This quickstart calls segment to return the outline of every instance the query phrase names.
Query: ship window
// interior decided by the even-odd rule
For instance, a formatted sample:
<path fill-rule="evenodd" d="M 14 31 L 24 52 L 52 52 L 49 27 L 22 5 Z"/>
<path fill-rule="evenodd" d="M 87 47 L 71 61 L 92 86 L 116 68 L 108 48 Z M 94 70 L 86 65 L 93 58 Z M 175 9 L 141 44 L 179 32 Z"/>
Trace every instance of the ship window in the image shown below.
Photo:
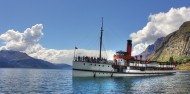
<path fill-rule="evenodd" d="M 104 67 L 104 65 L 101 66 Z"/>
<path fill-rule="evenodd" d="M 84 64 L 85 66 L 85 63 Z"/>
<path fill-rule="evenodd" d="M 99 66 L 100 66 L 100 65 L 99 64 Z"/>
<path fill-rule="evenodd" d="M 108 65 L 108 67 L 109 67 L 109 66 Z"/>
<path fill-rule="evenodd" d="M 90 65 L 92 65 L 91 63 Z"/>
<path fill-rule="evenodd" d="M 96 67 L 96 64 L 95 65 Z"/>

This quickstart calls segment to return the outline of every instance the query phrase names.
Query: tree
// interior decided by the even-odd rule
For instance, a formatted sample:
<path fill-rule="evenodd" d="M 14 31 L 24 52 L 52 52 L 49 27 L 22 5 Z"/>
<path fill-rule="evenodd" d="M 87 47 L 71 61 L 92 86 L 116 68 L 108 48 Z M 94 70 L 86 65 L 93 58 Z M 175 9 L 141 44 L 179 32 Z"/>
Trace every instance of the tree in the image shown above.
<path fill-rule="evenodd" d="M 169 58 L 169 60 L 170 64 L 174 62 L 173 56 Z"/>

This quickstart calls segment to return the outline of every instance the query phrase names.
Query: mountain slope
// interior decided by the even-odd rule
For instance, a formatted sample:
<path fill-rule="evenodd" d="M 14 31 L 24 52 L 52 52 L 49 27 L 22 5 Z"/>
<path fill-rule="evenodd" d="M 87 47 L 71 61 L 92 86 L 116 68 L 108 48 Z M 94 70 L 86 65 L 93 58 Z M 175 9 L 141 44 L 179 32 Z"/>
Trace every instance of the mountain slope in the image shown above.
<path fill-rule="evenodd" d="M 49 68 L 47 69 L 52 68 L 50 69 L 55 68 L 65 68 L 65 66 L 63 66 L 67 64 L 63 64 L 61 66 L 59 65 L 55 65 L 51 63 L 40 59 L 36 59 L 29 56 L 25 53 L 20 52 L 16 51 L 6 50 L 1 50 L 0 53 L 0 68 Z"/>
<path fill-rule="evenodd" d="M 184 23 L 180 26 L 179 30 L 176 31 L 166 36 L 157 48 L 154 53 L 150 56 L 152 60 L 163 61 L 168 61 L 170 57 L 172 57 L 176 60 L 181 59 L 179 58 L 185 57 L 190 55 L 190 21 Z"/>
<path fill-rule="evenodd" d="M 140 55 L 144 56 L 143 57 L 143 59 L 145 59 L 149 57 L 149 56 L 155 52 L 155 51 L 163 41 L 164 39 L 164 37 L 160 37 L 162 38 L 158 38 L 154 43 L 154 44 L 148 46 L 145 50 L 146 51 L 143 51 Z"/>

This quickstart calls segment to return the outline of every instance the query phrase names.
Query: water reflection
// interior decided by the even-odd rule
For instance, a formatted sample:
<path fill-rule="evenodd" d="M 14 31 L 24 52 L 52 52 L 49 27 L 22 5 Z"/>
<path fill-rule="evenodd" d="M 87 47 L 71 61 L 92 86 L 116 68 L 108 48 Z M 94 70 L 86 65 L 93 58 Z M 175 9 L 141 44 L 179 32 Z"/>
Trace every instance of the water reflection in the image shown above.
<path fill-rule="evenodd" d="M 38 93 L 47 94 L 51 94 L 49 93 L 57 94 L 62 93 L 67 94 L 72 93 L 72 84 L 71 75 L 71 71 L 63 70 L 59 70 L 37 69 L 0 69 L 0 93 L 10 94 L 14 93 L 19 94 L 31 94 L 29 93 L 36 94 L 40 94 Z"/>
<path fill-rule="evenodd" d="M 138 94 L 152 94 L 156 93 L 185 94 L 190 94 L 190 72 L 180 72 L 175 75 L 160 76 L 148 77 L 118 77 L 112 78 L 108 77 L 102 78 L 72 78 L 72 70 L 64 70 L 42 69 L 0 69 L 0 94 L 10 94 L 14 93 L 19 94 L 73 94 L 71 93 L 78 94 L 129 94 L 133 93 Z"/>
<path fill-rule="evenodd" d="M 131 92 L 131 88 L 133 87 L 134 83 L 135 82 L 139 79 L 143 79 L 139 77 L 116 77 L 112 78 L 108 77 L 109 78 L 73 78 L 73 87 L 74 93 L 78 93 L 78 92 L 82 93 L 86 92 L 91 93 L 127 93 Z"/>
<path fill-rule="evenodd" d="M 133 93 L 144 94 L 165 93 L 169 93 L 176 94 L 174 93 L 183 94 L 188 94 L 190 90 L 190 73 L 186 74 L 186 75 L 179 73 L 175 74 L 177 75 L 156 76 L 144 77 L 121 77 L 109 78 L 111 77 L 105 78 L 73 78 L 73 92 L 81 94 L 86 93 L 86 94 L 90 93 L 103 94 L 101 93 L 107 94 L 105 93 L 112 94 L 124 94 L 129 93 L 129 94 Z"/>

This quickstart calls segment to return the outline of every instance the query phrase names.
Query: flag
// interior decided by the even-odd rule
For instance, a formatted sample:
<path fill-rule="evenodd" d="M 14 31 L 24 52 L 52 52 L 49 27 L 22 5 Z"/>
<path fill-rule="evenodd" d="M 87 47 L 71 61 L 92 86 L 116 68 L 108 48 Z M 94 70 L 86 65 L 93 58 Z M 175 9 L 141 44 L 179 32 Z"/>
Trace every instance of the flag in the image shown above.
<path fill-rule="evenodd" d="M 75 45 L 75 49 L 79 49 L 76 47 Z"/>

